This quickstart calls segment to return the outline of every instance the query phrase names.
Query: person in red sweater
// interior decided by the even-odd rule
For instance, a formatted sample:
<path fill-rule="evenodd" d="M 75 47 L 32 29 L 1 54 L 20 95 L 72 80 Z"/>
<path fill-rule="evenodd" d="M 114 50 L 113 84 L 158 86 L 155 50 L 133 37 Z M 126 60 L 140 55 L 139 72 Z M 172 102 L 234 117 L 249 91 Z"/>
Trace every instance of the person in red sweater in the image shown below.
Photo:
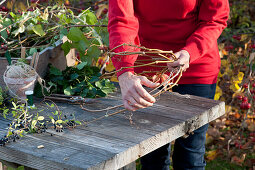
<path fill-rule="evenodd" d="M 182 94 L 189 94 L 214 99 L 218 72 L 220 68 L 220 59 L 217 42 L 218 38 L 227 24 L 229 12 L 229 5 L 228 0 L 162 0 L 158 1 L 154 0 L 109 0 L 109 21 L 108 26 L 110 46 L 111 49 L 124 43 L 144 46 L 148 48 L 167 50 L 173 50 L 179 60 L 167 65 L 170 70 L 175 66 L 182 66 L 184 72 L 178 84 L 173 90 Z M 129 68 L 121 70 L 117 74 L 121 90 L 123 102 L 125 108 L 132 111 L 150 106 L 155 102 L 155 98 L 150 95 L 142 86 L 155 87 L 159 84 L 153 82 L 142 76 L 138 76 L 134 73 L 139 73 L 145 71 L 156 72 L 161 67 L 139 67 L 137 68 Z M 175 170 L 182 169 L 204 169 L 205 165 L 204 157 L 205 149 L 204 145 L 205 141 L 205 136 L 208 124 L 194 131 L 194 134 L 185 139 L 180 137 L 175 142 L 173 157 L 173 165 Z M 168 144 L 141 158 L 142 168 L 156 170 L 169 168 L 170 145 Z M 112 61 L 117 71 L 123 67 L 130 67 L 135 65 L 135 61 L 144 58 L 136 55 L 130 55 L 128 56 L 116 56 L 112 57 Z M 113 51 L 115 52 L 128 51 L 128 46 L 121 46 Z"/>

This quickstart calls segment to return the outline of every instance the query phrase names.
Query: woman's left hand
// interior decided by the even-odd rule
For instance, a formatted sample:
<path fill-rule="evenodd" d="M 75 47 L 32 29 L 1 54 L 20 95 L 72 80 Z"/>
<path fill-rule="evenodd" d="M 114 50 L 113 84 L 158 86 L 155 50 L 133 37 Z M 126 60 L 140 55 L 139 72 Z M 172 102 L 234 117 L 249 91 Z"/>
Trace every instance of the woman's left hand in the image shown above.
<path fill-rule="evenodd" d="M 182 50 L 180 51 L 175 53 L 175 55 L 178 59 L 178 60 L 172 63 L 167 63 L 167 65 L 170 72 L 171 70 L 172 72 L 173 68 L 180 66 L 182 66 L 183 71 L 186 71 L 187 68 L 189 68 L 190 55 L 189 54 L 186 50 Z"/>

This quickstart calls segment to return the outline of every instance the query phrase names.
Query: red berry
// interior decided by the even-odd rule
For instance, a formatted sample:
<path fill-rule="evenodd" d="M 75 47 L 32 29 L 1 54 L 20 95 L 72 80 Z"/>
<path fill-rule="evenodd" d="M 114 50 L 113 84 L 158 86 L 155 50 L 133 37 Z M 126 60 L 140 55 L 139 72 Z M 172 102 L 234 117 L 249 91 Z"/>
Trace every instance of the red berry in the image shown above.
<path fill-rule="evenodd" d="M 255 132 L 252 132 L 248 135 L 251 137 L 255 137 Z"/>
<path fill-rule="evenodd" d="M 108 10 L 106 7 L 103 11 L 104 14 L 107 14 Z"/>
<path fill-rule="evenodd" d="M 251 103 L 245 103 L 245 109 L 247 109 L 247 110 L 251 108 Z"/>
<path fill-rule="evenodd" d="M 225 50 L 228 51 L 234 49 L 234 46 L 232 45 L 227 45 L 229 46 L 225 46 Z"/>
<path fill-rule="evenodd" d="M 98 4 L 97 6 L 96 4 L 94 7 L 94 10 L 98 10 L 99 8 Z"/>
<path fill-rule="evenodd" d="M 240 109 L 244 110 L 245 108 L 246 103 L 245 105 L 245 103 L 241 103 L 240 105 Z"/>
<path fill-rule="evenodd" d="M 253 90 L 250 90 L 250 93 L 253 94 L 254 93 Z"/>
<path fill-rule="evenodd" d="M 9 11 L 8 8 L 7 9 L 4 5 L 2 8 L 2 11 L 7 12 Z"/>
<path fill-rule="evenodd" d="M 243 104 L 244 103 L 248 101 L 248 97 L 243 97 L 242 100 Z"/>
<path fill-rule="evenodd" d="M 252 87 L 255 87 L 255 83 L 254 84 L 253 82 Z"/>
<path fill-rule="evenodd" d="M 248 84 L 243 84 L 243 86 L 246 90 L 248 88 Z"/>
<path fill-rule="evenodd" d="M 241 96 L 237 96 L 238 101 L 239 100 L 242 100 L 243 97 Z"/>
<path fill-rule="evenodd" d="M 252 140 L 253 143 L 255 143 L 255 137 L 253 137 Z"/>
<path fill-rule="evenodd" d="M 240 41 L 241 40 L 241 36 L 235 35 L 234 34 L 232 38 L 237 40 Z"/>
<path fill-rule="evenodd" d="M 99 65 L 101 65 L 105 62 L 101 59 L 99 59 L 98 62 Z"/>
<path fill-rule="evenodd" d="M 239 142 L 236 141 L 234 144 L 236 148 L 239 148 L 240 146 Z"/>
<path fill-rule="evenodd" d="M 255 44 L 251 44 L 250 43 L 249 48 L 254 49 L 255 49 Z"/>
<path fill-rule="evenodd" d="M 230 18 L 227 22 L 228 25 L 232 24 L 232 20 Z"/>

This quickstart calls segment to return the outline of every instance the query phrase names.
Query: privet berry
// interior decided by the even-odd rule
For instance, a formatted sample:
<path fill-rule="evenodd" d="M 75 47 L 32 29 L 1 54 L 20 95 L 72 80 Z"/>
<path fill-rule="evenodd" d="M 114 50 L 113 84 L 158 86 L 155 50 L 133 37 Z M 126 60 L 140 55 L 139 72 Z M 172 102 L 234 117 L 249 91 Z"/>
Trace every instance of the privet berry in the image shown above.
<path fill-rule="evenodd" d="M 243 97 L 241 96 L 237 96 L 238 101 L 239 100 L 242 100 Z"/>
<path fill-rule="evenodd" d="M 248 97 L 243 97 L 242 100 L 242 102 L 247 102 L 248 101 Z"/>
<path fill-rule="evenodd" d="M 243 86 L 246 90 L 248 88 L 248 84 L 243 84 Z"/>

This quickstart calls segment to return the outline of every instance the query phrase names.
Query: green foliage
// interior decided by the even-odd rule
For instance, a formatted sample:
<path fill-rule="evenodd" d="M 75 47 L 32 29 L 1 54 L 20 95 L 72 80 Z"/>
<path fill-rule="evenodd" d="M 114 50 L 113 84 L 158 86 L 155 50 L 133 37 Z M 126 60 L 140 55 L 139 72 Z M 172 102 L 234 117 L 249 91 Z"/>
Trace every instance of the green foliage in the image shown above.
<path fill-rule="evenodd" d="M 56 68 L 52 66 L 50 66 L 50 70 L 47 78 L 46 79 L 49 83 L 47 84 L 51 86 L 51 93 L 55 93 L 69 95 L 76 95 L 88 98 L 103 97 L 104 97 L 115 90 L 115 86 L 107 79 L 100 79 L 101 74 L 99 72 L 99 68 L 91 66 L 89 66 L 84 62 L 83 62 L 74 67 L 68 67 L 63 71 L 61 71 Z"/>
<path fill-rule="evenodd" d="M 1 87 L 0 88 L 0 105 L 2 105 L 4 100 L 3 93 L 3 91 Z"/>
<path fill-rule="evenodd" d="M 230 169 L 237 170 L 244 170 L 246 167 L 241 166 L 233 164 L 234 163 L 229 163 L 229 161 L 217 159 L 214 160 L 209 162 L 207 162 L 207 165 L 205 169 L 208 170 L 213 170 L 217 169 L 224 170 L 232 170 Z"/>
<path fill-rule="evenodd" d="M 27 47 L 26 54 L 27 56 L 31 56 L 35 52 L 39 52 L 46 48 L 46 47 L 54 45 L 58 40 L 62 40 L 65 35 L 71 41 L 66 43 L 62 46 L 66 55 L 73 47 L 81 54 L 82 61 L 86 61 L 91 64 L 93 58 L 97 58 L 101 53 L 97 46 L 102 45 L 102 39 L 99 32 L 103 29 L 105 34 L 107 34 L 107 28 L 97 28 L 97 30 L 93 27 L 84 27 L 84 25 L 92 25 L 101 24 L 93 12 L 88 9 L 82 10 L 78 13 L 67 8 L 62 4 L 60 3 L 56 5 L 38 8 L 34 7 L 31 7 L 32 10 L 14 13 L 9 11 L 9 15 L 0 14 L 0 23 L 2 26 L 0 30 L 0 42 L 4 48 L 0 48 L 0 53 L 4 53 L 6 50 L 10 51 L 12 57 L 20 57 L 20 46 Z M 81 27 L 77 26 L 81 25 Z"/>

